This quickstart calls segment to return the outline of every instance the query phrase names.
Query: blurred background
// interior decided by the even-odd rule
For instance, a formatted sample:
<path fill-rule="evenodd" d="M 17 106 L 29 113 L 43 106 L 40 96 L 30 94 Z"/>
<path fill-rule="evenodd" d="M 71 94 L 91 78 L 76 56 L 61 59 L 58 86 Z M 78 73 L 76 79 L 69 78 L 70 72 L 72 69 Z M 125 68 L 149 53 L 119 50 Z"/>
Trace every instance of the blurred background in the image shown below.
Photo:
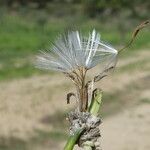
<path fill-rule="evenodd" d="M 0 150 L 62 150 L 68 135 L 69 124 L 66 120 L 67 112 L 74 108 L 75 102 L 69 105 L 66 104 L 66 94 L 71 91 L 75 90 L 70 81 L 66 79 L 63 75 L 58 73 L 38 70 L 34 67 L 33 62 L 36 54 L 43 49 L 50 48 L 51 44 L 59 34 L 68 29 L 73 28 L 80 29 L 83 33 L 87 33 L 94 28 L 101 34 L 102 40 L 106 41 L 112 45 L 117 49 L 123 46 L 131 38 L 131 34 L 135 27 L 141 22 L 150 18 L 150 1 L 148 0 L 65 0 L 0 0 Z M 104 120 L 101 126 L 102 142 L 102 147 L 106 150 L 150 150 L 150 144 L 150 90 L 150 29 L 149 27 L 142 30 L 136 40 L 130 48 L 120 55 L 116 69 L 111 76 L 107 77 L 98 83 L 97 87 L 102 88 L 104 92 L 102 108 L 100 114 Z"/>

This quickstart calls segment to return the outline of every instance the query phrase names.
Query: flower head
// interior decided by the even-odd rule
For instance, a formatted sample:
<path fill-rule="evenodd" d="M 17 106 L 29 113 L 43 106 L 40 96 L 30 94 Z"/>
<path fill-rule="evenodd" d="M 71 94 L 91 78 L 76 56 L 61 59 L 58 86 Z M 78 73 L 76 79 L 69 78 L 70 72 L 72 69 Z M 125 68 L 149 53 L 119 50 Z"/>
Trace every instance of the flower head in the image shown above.
<path fill-rule="evenodd" d="M 117 54 L 117 50 L 106 44 L 100 40 L 100 36 L 94 29 L 91 34 L 90 32 L 89 34 L 89 38 L 85 37 L 82 35 L 77 31 L 71 31 L 66 34 L 60 36 L 53 45 L 53 46 L 50 51 L 41 52 L 41 53 L 37 58 L 37 66 L 38 68 L 51 70 L 60 71 L 65 73 L 69 73 L 81 67 L 82 67 L 88 70 L 94 67 L 98 64 L 102 63 L 102 62 L 107 60 L 107 63 L 113 59 L 116 59 Z"/>
<path fill-rule="evenodd" d="M 36 64 L 38 68 L 39 68 L 58 71 L 65 73 L 73 82 L 76 86 L 77 90 L 77 94 L 76 96 L 78 100 L 79 104 L 79 110 L 81 111 L 85 111 L 87 110 L 88 102 L 90 101 L 91 97 L 89 93 L 89 82 L 86 82 L 86 72 L 90 69 L 98 65 L 98 64 L 103 65 L 103 70 L 101 70 L 100 74 L 94 77 L 94 82 L 98 81 L 102 78 L 105 77 L 109 69 L 113 67 L 114 69 L 116 57 L 118 52 L 113 48 L 100 40 L 100 36 L 94 29 L 91 34 L 90 32 L 89 34 L 89 38 L 85 37 L 77 31 L 71 31 L 66 34 L 60 36 L 53 45 L 53 46 L 50 51 L 41 52 L 41 53 L 37 58 L 37 62 Z M 113 66 L 112 64 L 113 61 Z"/>

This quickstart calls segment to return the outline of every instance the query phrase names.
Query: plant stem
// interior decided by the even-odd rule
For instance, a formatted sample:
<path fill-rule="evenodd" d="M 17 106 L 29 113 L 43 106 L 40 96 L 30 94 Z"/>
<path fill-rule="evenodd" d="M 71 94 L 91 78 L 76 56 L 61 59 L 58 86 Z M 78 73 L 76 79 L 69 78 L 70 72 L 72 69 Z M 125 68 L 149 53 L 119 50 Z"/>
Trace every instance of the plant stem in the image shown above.
<path fill-rule="evenodd" d="M 81 134 L 84 130 L 85 129 L 81 129 L 77 131 L 76 132 L 75 134 L 70 136 L 64 148 L 64 150 L 73 150 L 73 148 Z"/>
<path fill-rule="evenodd" d="M 97 116 L 101 106 L 102 98 L 102 91 L 97 89 L 94 91 L 93 91 L 95 96 L 94 97 L 92 101 L 90 106 L 89 107 L 89 111 L 92 115 Z M 84 145 L 84 150 L 93 150 L 93 148 L 94 144 L 90 141 L 86 141 L 86 143 Z"/>
<path fill-rule="evenodd" d="M 94 95 L 95 95 L 92 100 L 91 104 L 88 110 L 92 115 L 97 116 L 101 105 L 102 93 L 103 92 L 97 89 L 94 91 Z M 77 131 L 76 132 L 75 134 L 70 136 L 64 148 L 64 150 L 73 150 L 74 147 L 77 141 L 84 130 L 85 129 L 81 129 Z M 84 148 L 86 150 L 92 150 L 93 145 L 94 144 L 89 141 L 87 141 L 86 143 L 85 141 Z"/>
<path fill-rule="evenodd" d="M 94 96 L 95 95 L 93 99 L 92 100 L 91 105 L 89 107 L 89 111 L 92 115 L 97 116 L 100 109 L 101 104 L 102 100 L 102 91 L 98 89 L 97 88 L 94 92 Z"/>

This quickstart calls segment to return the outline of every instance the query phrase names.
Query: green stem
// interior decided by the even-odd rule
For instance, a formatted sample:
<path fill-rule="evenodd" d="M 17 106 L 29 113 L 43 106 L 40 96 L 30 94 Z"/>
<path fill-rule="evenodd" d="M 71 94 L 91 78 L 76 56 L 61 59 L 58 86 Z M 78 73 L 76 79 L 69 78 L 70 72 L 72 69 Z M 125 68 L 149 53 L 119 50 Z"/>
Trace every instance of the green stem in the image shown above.
<path fill-rule="evenodd" d="M 92 115 L 97 116 L 99 112 L 102 100 L 102 91 L 98 89 L 97 88 L 94 92 L 94 96 L 95 95 L 92 101 L 90 106 L 89 107 L 89 111 Z"/>
<path fill-rule="evenodd" d="M 88 110 L 92 115 L 97 116 L 101 105 L 102 93 L 103 92 L 97 89 L 98 90 L 94 91 L 94 95 L 95 95 Z M 70 136 L 64 148 L 64 150 L 73 150 L 74 147 L 81 134 L 84 130 L 85 129 L 81 129 L 77 131 L 74 135 Z M 89 141 L 87 141 L 84 146 L 84 149 L 87 150 L 92 150 L 93 145 L 94 144 Z"/>
<path fill-rule="evenodd" d="M 64 150 L 73 150 L 73 148 L 77 141 L 84 129 L 81 129 L 77 131 L 76 132 L 75 134 L 70 136 L 64 148 Z"/>
<path fill-rule="evenodd" d="M 94 95 L 95 95 L 92 101 L 90 106 L 89 107 L 89 111 L 92 115 L 97 116 L 101 106 L 102 98 L 102 91 L 101 91 L 97 89 L 96 90 L 95 92 L 94 90 Z M 93 150 L 94 145 L 95 144 L 90 141 L 86 141 L 83 148 L 85 149 L 83 150 Z"/>

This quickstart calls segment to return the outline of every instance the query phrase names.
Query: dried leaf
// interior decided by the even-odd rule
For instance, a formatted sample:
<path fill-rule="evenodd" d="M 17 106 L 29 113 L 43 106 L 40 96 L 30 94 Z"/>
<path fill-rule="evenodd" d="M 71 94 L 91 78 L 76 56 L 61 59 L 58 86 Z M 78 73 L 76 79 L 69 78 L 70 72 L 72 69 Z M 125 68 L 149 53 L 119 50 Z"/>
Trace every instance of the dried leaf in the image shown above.
<path fill-rule="evenodd" d="M 124 47 L 119 50 L 119 53 L 122 52 L 122 51 L 130 46 L 131 46 L 131 45 L 134 41 L 140 30 L 141 30 L 145 27 L 147 27 L 150 23 L 150 21 L 148 20 L 141 23 L 141 24 L 136 27 L 132 35 L 131 39 Z"/>
<path fill-rule="evenodd" d="M 75 94 L 71 92 L 72 93 L 68 93 L 67 96 L 67 104 L 70 104 L 70 99 L 73 95 L 75 98 Z"/>

